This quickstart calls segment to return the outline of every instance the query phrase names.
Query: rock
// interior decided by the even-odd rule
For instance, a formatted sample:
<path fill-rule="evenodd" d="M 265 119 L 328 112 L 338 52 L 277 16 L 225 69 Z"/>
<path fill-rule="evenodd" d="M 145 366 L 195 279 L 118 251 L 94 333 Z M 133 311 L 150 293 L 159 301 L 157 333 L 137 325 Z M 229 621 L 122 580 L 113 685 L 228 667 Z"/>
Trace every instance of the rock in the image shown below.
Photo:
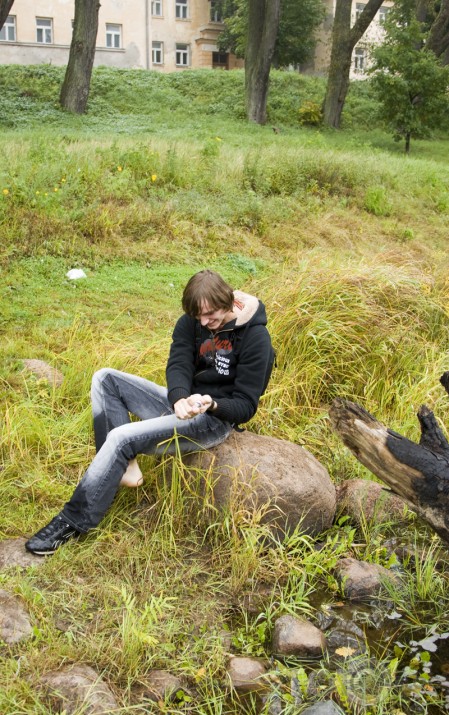
<path fill-rule="evenodd" d="M 302 711 L 302 715 L 344 715 L 343 711 L 331 700 L 322 701 L 311 706 Z"/>
<path fill-rule="evenodd" d="M 349 657 L 359 656 L 367 652 L 366 638 L 364 632 L 354 623 L 350 621 L 345 621 L 340 618 L 338 623 L 327 635 L 326 640 L 328 651 L 336 656 L 341 662 L 345 661 Z"/>
<path fill-rule="evenodd" d="M 366 600 L 378 594 L 382 589 L 385 581 L 398 582 L 398 577 L 390 571 L 381 566 L 364 562 L 351 558 L 344 558 L 339 560 L 336 566 L 336 575 L 343 588 L 344 595 L 351 600 Z"/>
<path fill-rule="evenodd" d="M 25 372 L 29 372 L 34 375 L 38 379 L 42 379 L 57 387 L 61 386 L 64 378 L 61 372 L 57 370 L 44 361 L 37 359 L 24 359 L 23 362 Z"/>
<path fill-rule="evenodd" d="M 376 519 L 376 523 L 394 520 L 395 522 L 403 520 L 408 509 L 401 498 L 374 481 L 362 479 L 353 479 L 345 481 L 336 488 L 337 500 L 337 510 L 349 515 L 356 524 L 361 525 L 363 521 Z"/>
<path fill-rule="evenodd" d="M 0 569 L 4 569 L 18 566 L 24 568 L 31 566 L 40 566 L 45 563 L 45 559 L 26 551 L 24 545 L 27 539 L 23 538 L 17 538 L 15 539 L 11 539 L 0 542 Z"/>
<path fill-rule="evenodd" d="M 275 621 L 272 645 L 272 650 L 275 655 L 287 656 L 292 655 L 306 657 L 318 657 L 322 656 L 325 646 L 325 638 L 321 630 L 308 621 L 299 619 L 291 615 L 283 615 Z"/>
<path fill-rule="evenodd" d="M 58 671 L 53 671 L 45 675 L 40 679 L 40 683 L 51 702 L 52 711 L 59 712 L 63 711 L 68 715 L 72 715 L 82 709 L 83 715 L 103 715 L 112 711 L 118 711 L 118 705 L 109 688 L 96 671 L 86 665 L 80 665 L 68 666 Z"/>
<path fill-rule="evenodd" d="M 139 702 L 146 699 L 156 702 L 169 700 L 177 691 L 181 690 L 185 691 L 181 679 L 168 671 L 162 670 L 154 670 L 149 672 L 145 678 L 145 682 L 133 691 L 133 698 L 137 703 L 136 695 Z"/>
<path fill-rule="evenodd" d="M 0 589 L 0 639 L 9 645 L 11 645 L 30 638 L 32 634 L 32 627 L 27 613 L 19 599 L 6 591 Z"/>
<path fill-rule="evenodd" d="M 298 445 L 271 437 L 262 436 L 246 431 L 242 433 L 234 432 L 226 441 L 213 449 L 188 455 L 183 458 L 187 465 L 213 471 L 212 477 L 215 481 L 213 489 L 215 505 L 223 510 L 235 504 L 254 511 L 261 510 L 263 515 L 261 521 L 271 526 L 274 531 L 291 532 L 301 523 L 301 530 L 314 535 L 330 527 L 334 519 L 336 504 L 335 488 L 325 468 L 306 450 Z"/>
<path fill-rule="evenodd" d="M 238 656 L 233 656 L 230 660 L 228 668 L 228 674 L 233 688 L 238 692 L 243 693 L 263 689 L 267 686 L 263 679 L 267 672 L 266 667 L 260 659 L 250 657 Z"/>
<path fill-rule="evenodd" d="M 82 269 L 71 269 L 66 273 L 66 277 L 70 280 L 78 280 L 87 277 L 85 273 Z"/>

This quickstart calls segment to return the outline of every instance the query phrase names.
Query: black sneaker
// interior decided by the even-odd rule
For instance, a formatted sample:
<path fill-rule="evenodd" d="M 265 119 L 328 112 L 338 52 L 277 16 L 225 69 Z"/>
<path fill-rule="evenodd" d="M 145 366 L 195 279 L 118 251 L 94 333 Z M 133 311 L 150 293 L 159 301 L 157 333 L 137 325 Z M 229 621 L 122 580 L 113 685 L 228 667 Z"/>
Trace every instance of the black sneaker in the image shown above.
<path fill-rule="evenodd" d="M 50 523 L 39 531 L 25 543 L 25 548 L 30 552 L 36 555 L 50 555 L 54 553 L 56 549 L 71 538 L 80 534 L 77 530 L 66 522 L 61 514 L 58 514 Z"/>

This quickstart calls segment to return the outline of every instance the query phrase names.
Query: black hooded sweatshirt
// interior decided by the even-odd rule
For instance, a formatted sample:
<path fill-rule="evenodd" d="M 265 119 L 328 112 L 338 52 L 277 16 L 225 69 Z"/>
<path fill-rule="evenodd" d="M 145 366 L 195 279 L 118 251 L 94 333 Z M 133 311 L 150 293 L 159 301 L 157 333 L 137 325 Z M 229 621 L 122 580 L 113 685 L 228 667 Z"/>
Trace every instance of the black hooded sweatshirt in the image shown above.
<path fill-rule="evenodd" d="M 179 318 L 174 329 L 166 373 L 169 401 L 173 405 L 180 399 L 197 393 L 210 395 L 217 404 L 217 409 L 213 411 L 213 416 L 233 424 L 245 423 L 256 413 L 260 396 L 264 390 L 272 367 L 273 351 L 269 334 L 266 327 L 267 319 L 264 305 L 255 297 L 235 290 L 233 311 L 238 317 L 214 332 L 202 326 L 198 320 L 185 314 Z"/>

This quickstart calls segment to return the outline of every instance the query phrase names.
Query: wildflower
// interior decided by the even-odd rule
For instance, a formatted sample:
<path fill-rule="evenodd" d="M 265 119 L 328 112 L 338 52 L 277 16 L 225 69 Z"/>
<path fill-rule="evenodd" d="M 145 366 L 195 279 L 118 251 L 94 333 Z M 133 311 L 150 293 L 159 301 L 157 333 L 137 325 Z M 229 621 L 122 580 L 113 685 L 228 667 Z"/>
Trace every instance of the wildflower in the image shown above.
<path fill-rule="evenodd" d="M 35 195 L 38 195 L 40 194 L 40 191 L 38 190 L 37 189 L 35 193 L 37 194 Z"/>
<path fill-rule="evenodd" d="M 5 195 L 5 196 L 9 194 L 9 192 L 10 194 L 9 189 L 5 188 L 2 191 L 3 195 Z"/>
<path fill-rule="evenodd" d="M 120 172 L 122 171 L 122 166 L 118 165 L 120 166 L 117 166 L 117 171 Z"/>
<path fill-rule="evenodd" d="M 66 182 L 66 178 L 62 177 L 64 178 L 61 178 L 61 183 L 65 183 Z"/>
<path fill-rule="evenodd" d="M 44 192 L 44 196 L 48 196 L 48 192 Z"/>
<path fill-rule="evenodd" d="M 58 190 L 58 187 L 54 187 L 54 192 L 58 192 L 59 188 Z"/>
<path fill-rule="evenodd" d="M 151 177 L 151 181 L 154 182 L 157 180 L 157 176 L 156 174 L 152 174 Z"/>
<path fill-rule="evenodd" d="M 217 136 L 216 138 L 215 136 L 215 138 L 217 142 L 221 142 L 222 140 L 221 138 Z"/>

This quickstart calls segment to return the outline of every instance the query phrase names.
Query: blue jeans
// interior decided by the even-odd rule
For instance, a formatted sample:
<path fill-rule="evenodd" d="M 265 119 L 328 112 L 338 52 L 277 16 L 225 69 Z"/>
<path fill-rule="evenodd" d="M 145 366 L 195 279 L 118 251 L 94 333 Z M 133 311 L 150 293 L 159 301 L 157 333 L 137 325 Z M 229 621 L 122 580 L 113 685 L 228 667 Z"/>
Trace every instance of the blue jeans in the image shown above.
<path fill-rule="evenodd" d="M 178 419 L 167 399 L 167 389 L 145 379 L 113 369 L 103 368 L 93 375 L 91 394 L 95 437 L 97 453 L 75 490 L 70 500 L 65 504 L 62 513 L 67 522 L 80 532 L 85 532 L 98 525 L 113 501 L 129 462 L 139 454 L 174 454 L 178 450 L 185 453 L 211 448 L 223 442 L 232 431 L 232 425 L 206 413 L 184 420 Z M 140 418 L 138 422 L 130 422 L 130 413 Z"/>

